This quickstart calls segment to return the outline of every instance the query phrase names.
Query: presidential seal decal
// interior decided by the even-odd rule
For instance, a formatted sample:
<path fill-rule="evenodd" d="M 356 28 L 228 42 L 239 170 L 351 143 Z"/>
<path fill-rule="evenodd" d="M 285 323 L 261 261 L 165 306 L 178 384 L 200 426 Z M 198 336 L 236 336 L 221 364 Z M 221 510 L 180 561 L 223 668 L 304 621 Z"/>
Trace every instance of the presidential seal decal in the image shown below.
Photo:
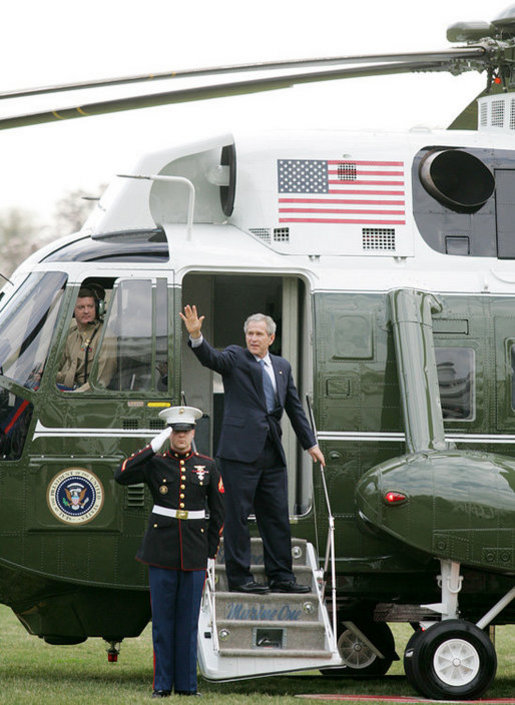
<path fill-rule="evenodd" d="M 103 505 L 104 497 L 103 487 L 96 475 L 87 469 L 74 467 L 64 470 L 56 475 L 48 487 L 47 496 L 47 503 L 53 515 L 63 523 L 72 524 L 84 524 L 92 520 L 100 511 Z"/>

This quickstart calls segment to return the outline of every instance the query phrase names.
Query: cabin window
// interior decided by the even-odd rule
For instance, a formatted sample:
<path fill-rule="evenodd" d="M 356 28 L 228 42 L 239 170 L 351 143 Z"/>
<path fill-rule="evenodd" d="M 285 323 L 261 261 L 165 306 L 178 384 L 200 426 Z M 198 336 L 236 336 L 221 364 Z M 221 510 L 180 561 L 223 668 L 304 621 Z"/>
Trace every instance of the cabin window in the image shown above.
<path fill-rule="evenodd" d="M 475 361 L 474 350 L 470 348 L 455 347 L 435 348 L 435 350 L 442 412 L 444 421 L 474 420 L 474 373 Z"/>
<path fill-rule="evenodd" d="M 116 371 L 107 386 L 110 390 L 128 392 L 168 392 L 168 294 L 166 279 L 132 279 L 120 281 L 115 287 L 105 332 L 98 357 L 93 367 L 91 377 L 92 388 L 96 385 L 95 381 L 100 373 L 100 362 L 105 347 L 110 354 L 114 344 L 116 360 Z"/>

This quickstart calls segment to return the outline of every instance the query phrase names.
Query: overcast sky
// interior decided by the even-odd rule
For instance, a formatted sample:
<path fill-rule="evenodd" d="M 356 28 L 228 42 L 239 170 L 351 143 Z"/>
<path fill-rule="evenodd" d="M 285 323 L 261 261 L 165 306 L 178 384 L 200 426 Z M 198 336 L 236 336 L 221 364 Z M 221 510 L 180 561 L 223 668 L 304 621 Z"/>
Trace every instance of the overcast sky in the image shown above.
<path fill-rule="evenodd" d="M 166 71 L 182 68 L 281 59 L 449 48 L 445 29 L 457 20 L 492 20 L 510 3 L 498 4 L 475 0 L 433 0 L 429 3 L 406 0 L 351 2 L 347 0 L 214 0 L 89 0 L 83 3 L 58 0 L 24 0 L 2 6 L 1 81 L 0 91 L 96 78 Z M 95 196 L 95 186 L 130 168 L 143 152 L 173 143 L 185 136 L 264 128 L 315 127 L 406 129 L 417 124 L 444 128 L 486 84 L 484 74 L 471 73 L 457 78 L 441 73 L 329 82 L 246 97 L 219 99 L 186 105 L 160 107 L 0 132 L 0 208 L 22 205 L 46 217 L 65 190 L 81 188 Z M 42 109 L 65 107 L 113 97 L 121 90 L 98 89 L 93 92 L 0 103 L 1 116 Z M 170 83 L 159 82 L 155 90 L 171 88 Z"/>

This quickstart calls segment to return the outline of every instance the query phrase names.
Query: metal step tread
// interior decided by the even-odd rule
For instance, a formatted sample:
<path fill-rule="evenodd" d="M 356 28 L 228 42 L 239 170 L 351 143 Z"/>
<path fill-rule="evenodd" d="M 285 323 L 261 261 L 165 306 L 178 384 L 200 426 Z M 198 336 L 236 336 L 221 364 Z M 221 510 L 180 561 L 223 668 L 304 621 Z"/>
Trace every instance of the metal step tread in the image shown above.
<path fill-rule="evenodd" d="M 309 659 L 325 659 L 331 657 L 332 652 L 328 650 L 308 650 L 304 651 L 296 650 L 265 648 L 252 648 L 250 649 L 234 649 L 220 650 L 219 653 L 221 657 L 250 657 L 254 658 L 259 657 L 269 658 L 286 657 L 290 658 L 299 657 Z"/>
<path fill-rule="evenodd" d="M 256 620 L 243 620 L 217 619 L 217 627 L 226 626 L 237 627 L 244 627 L 249 626 L 254 627 L 259 626 L 259 628 L 309 628 L 313 630 L 314 628 L 319 627 L 325 634 L 325 628 L 323 622 L 303 620 L 294 621 Z"/>
<path fill-rule="evenodd" d="M 269 602 L 267 601 L 282 599 L 290 601 L 301 602 L 307 600 L 318 600 L 316 593 L 312 591 L 308 593 L 297 593 L 271 592 L 263 594 L 237 592 L 235 591 L 219 591 L 217 589 L 215 593 L 217 601 L 219 598 L 226 599 L 243 599 L 258 602 Z"/>

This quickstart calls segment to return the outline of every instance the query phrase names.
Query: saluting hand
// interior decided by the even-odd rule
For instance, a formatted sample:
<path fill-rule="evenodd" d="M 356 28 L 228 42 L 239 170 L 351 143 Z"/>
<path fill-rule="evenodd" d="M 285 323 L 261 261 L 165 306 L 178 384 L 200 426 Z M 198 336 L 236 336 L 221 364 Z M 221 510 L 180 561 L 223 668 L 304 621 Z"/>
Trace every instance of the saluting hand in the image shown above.
<path fill-rule="evenodd" d="M 196 305 L 186 305 L 184 308 L 184 315 L 181 311 L 179 314 L 184 323 L 189 335 L 193 338 L 200 338 L 202 325 L 205 316 L 198 316 Z"/>

